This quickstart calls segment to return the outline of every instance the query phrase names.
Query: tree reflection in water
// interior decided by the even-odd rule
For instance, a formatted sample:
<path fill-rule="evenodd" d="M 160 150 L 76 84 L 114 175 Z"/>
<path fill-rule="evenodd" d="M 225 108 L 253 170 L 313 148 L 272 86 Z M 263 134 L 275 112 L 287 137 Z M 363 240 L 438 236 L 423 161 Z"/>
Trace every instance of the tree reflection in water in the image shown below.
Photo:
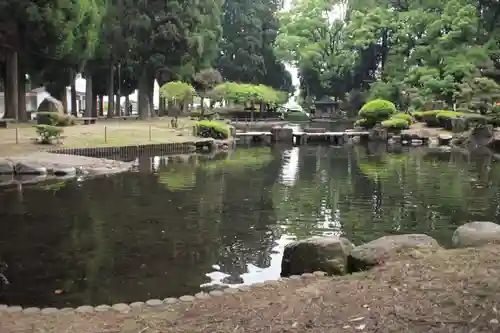
<path fill-rule="evenodd" d="M 0 192 L 0 258 L 9 265 L 3 272 L 10 283 L 0 296 L 0 302 L 28 306 L 75 306 L 83 304 L 106 304 L 194 294 L 205 284 L 239 284 L 278 278 L 282 247 L 292 239 L 320 235 L 345 235 L 357 244 L 387 234 L 413 232 L 428 233 L 446 246 L 456 226 L 468 220 L 497 220 L 499 210 L 500 166 L 486 153 L 465 154 L 414 149 L 410 151 L 388 152 L 386 146 L 339 148 L 303 146 L 290 149 L 280 148 L 243 149 L 213 158 L 139 157 L 139 171 L 81 181 L 73 180 L 15 187 Z"/>

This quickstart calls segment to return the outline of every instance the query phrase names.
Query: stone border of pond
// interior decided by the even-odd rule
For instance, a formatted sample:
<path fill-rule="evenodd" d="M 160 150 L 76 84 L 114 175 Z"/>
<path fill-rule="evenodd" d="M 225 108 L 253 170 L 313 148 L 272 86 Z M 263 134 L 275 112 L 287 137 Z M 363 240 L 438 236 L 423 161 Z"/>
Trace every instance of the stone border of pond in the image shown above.
<path fill-rule="evenodd" d="M 228 295 L 233 295 L 237 293 L 250 291 L 255 288 L 260 288 L 266 286 L 274 286 L 282 282 L 292 280 L 315 279 L 320 279 L 327 276 L 326 272 L 319 271 L 311 273 L 306 273 L 299 275 L 295 275 L 277 280 L 273 280 L 236 287 L 231 287 L 220 290 L 216 290 L 208 292 L 200 292 L 194 295 L 186 295 L 176 298 L 170 297 L 163 299 L 151 299 L 144 301 L 138 301 L 130 303 L 118 303 L 111 305 L 103 304 L 95 306 L 83 305 L 76 308 L 67 307 L 63 308 L 48 307 L 44 308 L 34 307 L 23 307 L 15 305 L 10 305 L 0 304 L 0 312 L 11 313 L 39 314 L 44 315 L 54 315 L 72 313 L 88 313 L 112 311 L 120 313 L 127 313 L 133 311 L 141 311 L 147 308 L 159 308 L 167 306 L 173 306 L 179 303 L 191 303 L 197 300 L 205 300 L 211 298 L 219 298 Z"/>
<path fill-rule="evenodd" d="M 198 151 L 213 151 L 217 146 L 216 140 L 211 139 L 199 139 L 201 140 L 175 143 L 163 143 L 153 144 L 135 145 L 112 147 L 96 147 L 74 148 L 60 148 L 48 151 L 51 153 L 82 156 L 93 157 L 104 157 L 112 155 L 122 155 L 165 154 L 169 154 L 190 153 Z"/>

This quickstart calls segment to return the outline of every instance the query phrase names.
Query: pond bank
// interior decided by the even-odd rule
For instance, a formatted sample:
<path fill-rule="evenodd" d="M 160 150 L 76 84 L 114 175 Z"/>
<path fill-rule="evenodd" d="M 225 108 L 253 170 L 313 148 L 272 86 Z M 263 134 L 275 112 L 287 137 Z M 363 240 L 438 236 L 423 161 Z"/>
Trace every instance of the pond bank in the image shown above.
<path fill-rule="evenodd" d="M 152 300 L 146 303 L 118 304 L 113 306 L 87 307 L 79 308 L 78 313 L 71 309 L 58 310 L 54 309 L 27 309 L 0 307 L 0 332 L 65 332 L 69 330 L 73 333 L 100 332 L 104 333 L 215 332 L 334 332 L 493 332 L 499 330 L 500 283 L 497 278 L 500 273 L 500 246 L 489 246 L 451 250 L 440 250 L 428 256 L 424 253 L 420 256 L 401 254 L 393 260 L 370 271 L 342 277 L 324 277 L 308 274 L 244 288 L 180 299 Z"/>

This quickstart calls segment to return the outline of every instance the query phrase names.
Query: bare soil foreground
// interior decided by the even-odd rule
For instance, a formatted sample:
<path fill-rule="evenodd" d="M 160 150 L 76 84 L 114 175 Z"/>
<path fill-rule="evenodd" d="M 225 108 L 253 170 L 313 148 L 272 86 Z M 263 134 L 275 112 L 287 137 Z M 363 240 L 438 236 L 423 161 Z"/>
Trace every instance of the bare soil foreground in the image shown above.
<path fill-rule="evenodd" d="M 157 118 L 149 121 L 131 120 L 98 120 L 97 124 L 71 126 L 62 128 L 64 131 L 61 145 L 42 145 L 34 143 L 37 136 L 34 124 L 22 124 L 10 126 L 6 129 L 0 129 L 0 156 L 12 156 L 25 154 L 29 152 L 60 148 L 73 148 L 121 146 L 160 143 L 195 141 L 196 137 L 192 136 L 192 127 L 195 123 L 195 121 L 183 118 L 179 119 L 178 128 L 172 128 L 170 122 L 171 118 L 166 117 L 162 118 Z M 16 127 L 17 129 L 17 144 L 16 141 Z"/>
<path fill-rule="evenodd" d="M 93 333 L 214 332 L 248 333 L 301 332 L 319 333 L 354 332 L 450 332 L 459 333 L 500 332 L 500 278 L 500 246 L 489 246 L 477 249 L 466 249 L 443 251 L 429 255 L 416 251 L 400 255 L 399 259 L 371 271 L 344 277 L 335 277 L 291 279 L 252 288 L 248 291 L 243 291 L 188 303 L 178 303 L 121 314 L 110 311 L 102 313 L 79 314 L 71 313 L 52 315 L 15 313 L 0 313 L 0 333 Z"/>

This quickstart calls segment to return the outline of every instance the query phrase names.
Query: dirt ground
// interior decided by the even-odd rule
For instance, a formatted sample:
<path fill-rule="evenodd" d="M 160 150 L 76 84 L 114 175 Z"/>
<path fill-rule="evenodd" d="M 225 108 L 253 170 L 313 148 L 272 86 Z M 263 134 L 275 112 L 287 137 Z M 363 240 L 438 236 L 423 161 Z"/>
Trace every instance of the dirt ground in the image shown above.
<path fill-rule="evenodd" d="M 430 256 L 416 250 L 372 271 L 344 277 L 289 280 L 253 288 L 249 291 L 223 295 L 217 298 L 175 305 L 145 312 L 85 314 L 35 315 L 1 313 L 0 318 L 0 333 L 175 333 L 185 332 L 282 333 L 392 332 L 396 333 L 441 332 L 465 333 L 500 332 L 500 279 L 500 246 L 490 246 L 477 249 L 444 250 Z"/>
<path fill-rule="evenodd" d="M 179 127 L 174 129 L 171 126 L 169 117 L 155 119 L 150 121 L 128 120 L 98 120 L 97 124 L 85 125 L 77 125 L 64 128 L 62 144 L 58 145 L 42 145 L 34 143 L 37 135 L 33 124 L 9 125 L 8 129 L 0 129 L 0 157 L 20 155 L 29 152 L 40 151 L 52 149 L 59 147 L 71 148 L 119 146 L 138 144 L 159 143 L 190 141 L 196 139 L 192 135 L 192 127 L 195 121 L 187 119 L 179 119 Z"/>

